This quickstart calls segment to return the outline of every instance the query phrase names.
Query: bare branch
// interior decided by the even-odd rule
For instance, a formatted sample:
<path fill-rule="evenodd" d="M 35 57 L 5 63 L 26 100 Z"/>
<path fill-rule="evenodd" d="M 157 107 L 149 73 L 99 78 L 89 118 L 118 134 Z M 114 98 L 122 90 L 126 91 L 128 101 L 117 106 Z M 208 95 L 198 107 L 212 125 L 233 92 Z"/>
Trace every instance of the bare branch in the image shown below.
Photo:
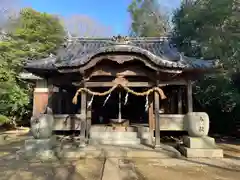
<path fill-rule="evenodd" d="M 20 10 L 22 6 L 20 5 L 22 5 L 21 0 L 1 0 L 0 3 L 0 21 L 6 19 L 7 19 L 12 16 L 16 15 Z"/>
<path fill-rule="evenodd" d="M 0 29 L 4 29 L 8 28 L 6 27 L 9 22 L 9 20 L 17 17 L 22 6 L 22 1 L 20 0 L 0 0 Z"/>
<path fill-rule="evenodd" d="M 63 23 L 67 30 L 69 32 L 71 36 L 84 37 L 108 37 L 113 35 L 111 29 L 101 24 L 95 20 L 85 15 L 74 15 L 70 17 L 62 17 Z"/>

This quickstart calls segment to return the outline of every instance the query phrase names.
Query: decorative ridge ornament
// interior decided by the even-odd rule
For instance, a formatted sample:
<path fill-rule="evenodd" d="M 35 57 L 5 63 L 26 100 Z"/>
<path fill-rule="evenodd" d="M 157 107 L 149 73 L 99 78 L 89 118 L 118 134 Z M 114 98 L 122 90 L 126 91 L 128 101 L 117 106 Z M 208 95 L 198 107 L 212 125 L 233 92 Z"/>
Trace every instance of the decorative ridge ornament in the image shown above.
<path fill-rule="evenodd" d="M 125 36 L 117 35 L 119 36 L 113 36 L 112 41 L 117 44 L 130 44 L 130 40 L 129 37 Z"/>

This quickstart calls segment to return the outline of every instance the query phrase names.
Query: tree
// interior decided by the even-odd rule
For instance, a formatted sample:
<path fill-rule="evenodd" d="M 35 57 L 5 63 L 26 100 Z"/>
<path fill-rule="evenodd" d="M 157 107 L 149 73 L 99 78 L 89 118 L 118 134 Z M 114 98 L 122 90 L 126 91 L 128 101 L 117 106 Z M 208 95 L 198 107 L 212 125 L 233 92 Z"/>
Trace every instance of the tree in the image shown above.
<path fill-rule="evenodd" d="M 113 35 L 112 30 L 108 27 L 105 26 L 93 19 L 87 16 L 83 15 L 72 15 L 74 16 L 66 17 L 61 17 L 63 24 L 66 29 L 70 34 L 71 36 L 76 37 L 108 37 Z"/>
<path fill-rule="evenodd" d="M 149 36 L 156 37 L 164 35 L 169 31 L 169 26 L 167 13 L 162 10 L 161 11 L 160 5 L 157 0 L 133 0 L 131 4 L 129 5 L 128 10 L 130 14 L 132 22 L 131 25 L 130 35 L 135 36 L 143 36 L 147 37 Z"/>
<path fill-rule="evenodd" d="M 232 76 L 240 73 L 240 22 L 239 0 L 194 0 L 187 0 L 182 2 L 182 4 L 180 8 L 176 10 L 173 20 L 174 28 L 173 34 L 175 42 L 180 50 L 189 56 L 193 56 L 206 59 L 218 59 L 223 63 L 225 71 L 222 73 L 216 75 L 206 76 L 198 82 L 196 83 L 195 90 L 195 96 L 205 108 L 213 119 L 213 124 L 215 121 L 215 125 L 221 124 L 222 130 L 227 129 L 226 126 L 232 123 L 229 122 L 240 118 L 237 112 L 240 107 L 240 97 L 239 93 L 240 87 L 235 86 Z M 225 123 L 227 119 L 229 123 Z"/>
<path fill-rule="evenodd" d="M 22 71 L 22 65 L 26 59 L 30 58 L 34 60 L 48 56 L 52 53 L 54 54 L 60 45 L 63 43 L 65 34 L 64 29 L 57 18 L 45 13 L 41 13 L 29 8 L 21 9 L 19 16 L 15 19 L 11 19 L 8 24 L 11 28 L 7 32 L 6 36 L 0 43 L 0 114 L 7 116 L 12 120 L 15 120 L 20 117 L 27 113 L 28 113 L 27 108 L 31 92 L 31 88 L 19 79 L 18 76 L 19 72 Z"/>

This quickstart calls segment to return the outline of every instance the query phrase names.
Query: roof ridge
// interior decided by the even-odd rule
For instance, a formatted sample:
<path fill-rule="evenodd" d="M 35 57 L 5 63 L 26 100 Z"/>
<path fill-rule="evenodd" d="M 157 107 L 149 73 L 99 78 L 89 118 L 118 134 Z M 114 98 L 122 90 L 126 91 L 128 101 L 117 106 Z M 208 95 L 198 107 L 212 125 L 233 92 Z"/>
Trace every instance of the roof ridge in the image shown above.
<path fill-rule="evenodd" d="M 168 40 L 172 38 L 168 36 L 156 37 L 131 37 L 125 36 L 127 37 L 129 41 L 146 41 L 144 42 L 151 41 L 159 41 Z M 115 41 L 111 38 L 113 37 L 103 38 L 99 38 L 83 37 L 72 37 L 71 39 L 67 39 L 68 42 L 71 42 L 76 41 L 74 42 L 83 41 L 90 41 L 88 42 L 95 41 Z"/>

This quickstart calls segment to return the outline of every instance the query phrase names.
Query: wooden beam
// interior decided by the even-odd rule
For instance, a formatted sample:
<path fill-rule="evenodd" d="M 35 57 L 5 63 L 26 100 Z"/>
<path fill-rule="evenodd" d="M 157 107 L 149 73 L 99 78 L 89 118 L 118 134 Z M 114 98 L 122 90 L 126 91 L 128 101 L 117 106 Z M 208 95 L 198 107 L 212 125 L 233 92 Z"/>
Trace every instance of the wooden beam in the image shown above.
<path fill-rule="evenodd" d="M 153 103 L 153 95 L 151 95 L 153 94 L 149 95 L 149 101 L 150 105 L 149 103 L 148 116 L 149 126 L 150 136 L 149 138 L 150 142 L 153 142 L 153 138 L 152 140 L 153 135 L 154 123 L 154 111 L 153 106 L 154 108 Z"/>
<path fill-rule="evenodd" d="M 92 103 L 89 107 L 87 106 L 87 108 L 86 117 L 87 115 L 86 119 L 87 123 L 85 124 L 87 124 L 86 133 L 87 139 L 89 139 L 90 132 L 92 121 L 91 117 L 92 115 Z M 89 104 L 91 100 L 91 97 L 88 93 L 87 95 L 87 105 Z"/>
<path fill-rule="evenodd" d="M 188 105 L 187 103 L 188 108 L 188 112 L 192 112 L 193 110 L 193 106 L 192 91 L 192 83 L 189 79 L 187 86 L 187 99 Z"/>
<path fill-rule="evenodd" d="M 113 82 L 86 82 L 86 87 L 111 87 L 115 85 L 115 83 Z M 153 87 L 154 85 L 154 83 L 150 82 L 128 82 L 127 85 L 129 87 Z M 160 82 L 158 83 L 158 87 L 161 87 L 169 85 L 187 85 L 187 82 L 184 80 L 180 80 L 176 81 L 172 81 Z M 80 86 L 84 83 L 80 82 L 73 82 L 75 83 L 71 83 L 76 86 Z"/>
<path fill-rule="evenodd" d="M 175 112 L 174 113 L 176 105 L 175 100 L 176 95 L 173 89 L 171 93 L 171 94 L 169 98 L 170 98 L 170 111 L 173 115 Z"/>
<path fill-rule="evenodd" d="M 62 95 L 63 93 L 61 88 L 59 88 L 59 92 L 56 93 L 58 93 L 57 96 L 58 97 L 57 102 L 58 100 L 57 106 L 58 104 L 57 109 L 58 109 L 57 112 L 59 112 L 60 115 L 62 112 L 63 96 L 62 98 Z"/>
<path fill-rule="evenodd" d="M 166 81 L 159 81 L 158 84 L 159 87 L 163 86 L 172 85 L 187 85 L 187 81 L 183 79 L 178 79 L 180 80 Z"/>
<path fill-rule="evenodd" d="M 154 93 L 154 97 L 155 113 L 155 148 L 159 148 L 160 146 L 160 124 L 159 120 L 160 122 L 159 111 L 159 96 L 158 92 L 155 91 Z"/>
<path fill-rule="evenodd" d="M 86 87 L 111 87 L 115 85 L 115 83 L 113 82 L 86 82 Z M 152 87 L 153 85 L 153 83 L 149 82 L 128 82 L 126 85 L 129 87 Z"/>
<path fill-rule="evenodd" d="M 179 87 L 178 92 L 178 114 L 182 114 L 183 110 L 182 112 L 182 91 L 181 87 Z"/>
<path fill-rule="evenodd" d="M 154 102 L 155 108 L 154 106 L 155 110 L 155 148 L 160 148 L 160 119 L 159 115 L 160 117 L 159 108 L 159 95 L 157 91 L 154 91 Z M 157 85 L 159 84 L 159 80 L 157 79 L 156 83 Z M 159 72 L 157 72 L 157 75 L 159 75 Z"/>
<path fill-rule="evenodd" d="M 81 94 L 81 113 L 83 118 L 81 122 L 81 126 L 80 139 L 81 143 L 80 141 L 80 146 L 83 147 L 85 146 L 85 140 L 86 124 L 86 95 L 87 95 L 85 91 L 82 91 Z"/>

